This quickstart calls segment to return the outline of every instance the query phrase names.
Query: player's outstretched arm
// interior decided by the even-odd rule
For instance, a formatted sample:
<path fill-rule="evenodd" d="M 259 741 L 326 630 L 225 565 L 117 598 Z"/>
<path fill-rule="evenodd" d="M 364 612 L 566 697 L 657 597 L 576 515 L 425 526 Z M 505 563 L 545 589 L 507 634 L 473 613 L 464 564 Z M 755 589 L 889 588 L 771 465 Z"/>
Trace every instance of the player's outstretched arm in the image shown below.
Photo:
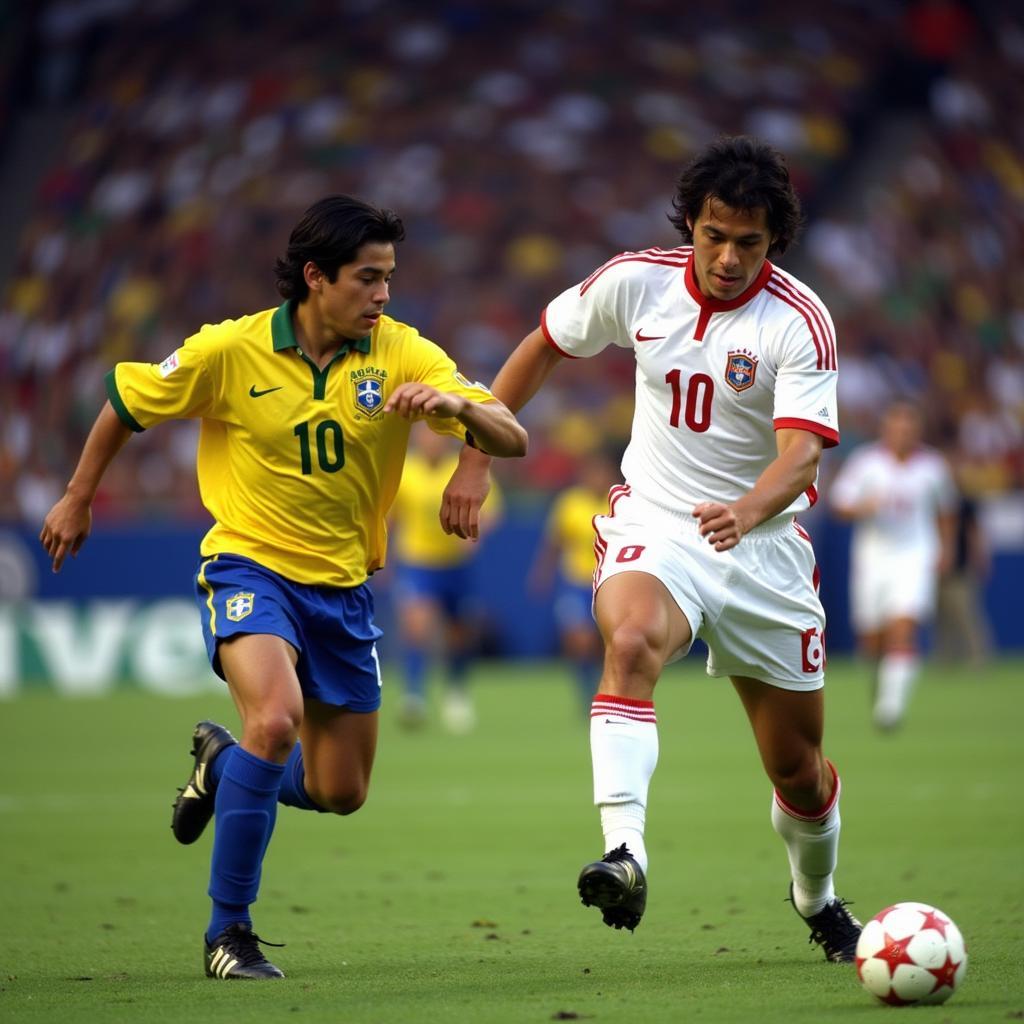
<path fill-rule="evenodd" d="M 490 490 L 489 474 L 491 459 L 487 445 L 481 442 L 484 452 L 465 446 L 460 455 L 459 464 L 443 494 L 440 521 L 444 532 L 475 541 L 479 536 L 479 512 Z M 493 394 L 513 412 L 518 412 L 539 389 L 550 372 L 563 358 L 547 341 L 541 329 L 537 328 L 527 336 L 512 353 L 498 374 L 491 388 Z"/>
<path fill-rule="evenodd" d="M 698 504 L 691 513 L 700 523 L 700 534 L 718 551 L 726 551 L 736 546 L 748 531 L 786 509 L 795 498 L 814 483 L 822 449 L 822 439 L 819 435 L 799 429 L 780 429 L 776 433 L 778 455 L 766 468 L 750 491 L 731 505 L 711 501 Z"/>
<path fill-rule="evenodd" d="M 440 390 L 421 382 L 409 381 L 397 387 L 382 408 L 385 413 L 394 413 L 410 419 L 423 415 L 457 418 L 473 436 L 474 442 L 492 455 L 502 457 L 521 457 L 526 454 L 528 441 L 527 434 L 506 406 L 499 401 L 474 402 L 456 394 Z"/>
<path fill-rule="evenodd" d="M 63 496 L 51 509 L 45 518 L 39 538 L 52 561 L 53 571 L 58 573 L 68 553 L 75 557 L 91 531 L 91 504 L 106 468 L 131 435 L 131 429 L 124 425 L 108 401 L 103 407 L 88 436 L 77 466 Z"/>

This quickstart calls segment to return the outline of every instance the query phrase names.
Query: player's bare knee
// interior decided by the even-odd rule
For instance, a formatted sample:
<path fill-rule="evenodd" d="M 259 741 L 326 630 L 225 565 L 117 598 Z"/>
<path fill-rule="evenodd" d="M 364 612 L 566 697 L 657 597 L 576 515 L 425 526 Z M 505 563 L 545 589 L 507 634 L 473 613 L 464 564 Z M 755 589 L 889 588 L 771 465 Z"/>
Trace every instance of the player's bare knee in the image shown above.
<path fill-rule="evenodd" d="M 652 682 L 657 678 L 660 665 L 657 644 L 648 631 L 631 623 L 626 623 L 616 627 L 606 641 L 606 659 L 616 678 L 624 681 L 641 679 Z"/>
<path fill-rule="evenodd" d="M 244 727 L 244 745 L 265 759 L 279 761 L 287 756 L 297 741 L 300 721 L 287 711 L 267 709 L 256 715 L 250 715 L 246 720 Z"/>
<path fill-rule="evenodd" d="M 817 751 L 807 751 L 796 756 L 779 760 L 769 768 L 769 776 L 774 786 L 785 799 L 796 806 L 813 810 L 827 800 L 829 793 L 822 791 L 832 784 L 830 777 L 826 778 L 825 767 L 822 759 Z"/>
<path fill-rule="evenodd" d="M 368 786 L 364 784 L 352 784 L 333 787 L 310 794 L 317 804 L 327 811 L 343 816 L 349 815 L 360 809 L 366 801 L 368 794 Z"/>

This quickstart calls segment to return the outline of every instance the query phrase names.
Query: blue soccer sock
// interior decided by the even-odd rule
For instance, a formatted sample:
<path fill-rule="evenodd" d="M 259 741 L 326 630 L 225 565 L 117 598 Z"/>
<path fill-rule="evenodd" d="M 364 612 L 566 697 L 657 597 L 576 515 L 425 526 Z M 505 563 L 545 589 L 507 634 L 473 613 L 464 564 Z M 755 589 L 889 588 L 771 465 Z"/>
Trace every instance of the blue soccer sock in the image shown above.
<path fill-rule="evenodd" d="M 219 785 L 223 772 L 223 768 L 227 761 L 227 754 L 234 748 L 233 744 L 220 750 L 211 762 L 208 763 L 206 771 L 207 779 L 211 781 L 214 787 Z"/>
<path fill-rule="evenodd" d="M 285 767 L 263 759 L 235 745 L 221 759 L 221 776 L 215 799 L 215 828 L 209 892 L 213 905 L 207 936 L 208 943 L 231 923 L 251 923 L 249 907 L 257 898 L 263 857 L 275 823 L 278 794 Z"/>
<path fill-rule="evenodd" d="M 326 811 L 311 798 L 305 788 L 305 775 L 303 755 L 300 743 L 296 743 L 291 752 L 289 758 L 284 767 L 284 772 L 277 800 L 282 804 L 308 810 L 326 813 Z"/>
<path fill-rule="evenodd" d="M 426 690 L 427 659 L 426 652 L 420 648 L 407 645 L 403 652 L 402 658 L 404 673 L 405 694 L 424 699 Z"/>

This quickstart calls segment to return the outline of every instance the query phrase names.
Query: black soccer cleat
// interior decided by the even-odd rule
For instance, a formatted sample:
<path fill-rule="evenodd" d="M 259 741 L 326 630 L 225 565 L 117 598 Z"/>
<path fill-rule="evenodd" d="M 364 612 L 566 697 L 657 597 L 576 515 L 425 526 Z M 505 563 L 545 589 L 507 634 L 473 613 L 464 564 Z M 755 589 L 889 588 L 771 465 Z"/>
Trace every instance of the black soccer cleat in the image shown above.
<path fill-rule="evenodd" d="M 228 926 L 210 943 L 204 941 L 205 955 L 205 972 L 207 976 L 221 980 L 265 980 L 285 978 L 283 972 L 265 958 L 258 945 L 279 947 L 284 944 L 269 943 L 259 938 L 252 930 L 251 925 L 244 923 L 236 923 Z"/>
<path fill-rule="evenodd" d="M 639 925 L 646 906 L 647 886 L 644 872 L 629 851 L 627 845 L 623 844 L 605 855 L 601 860 L 587 865 L 582 869 L 578 881 L 578 891 L 584 906 L 595 906 L 601 910 L 604 924 L 617 929 L 628 928 L 631 932 Z"/>
<path fill-rule="evenodd" d="M 191 753 L 195 760 L 193 768 L 185 787 L 181 788 L 173 806 L 171 827 L 175 837 L 182 844 L 191 844 L 199 838 L 214 813 L 214 800 L 216 787 L 208 776 L 209 765 L 221 751 L 237 742 L 226 728 L 210 721 L 202 721 L 197 724 L 193 732 Z"/>
<path fill-rule="evenodd" d="M 847 909 L 847 904 L 844 900 L 835 898 L 815 915 L 807 917 L 798 914 L 811 929 L 809 941 L 820 945 L 824 951 L 826 960 L 835 963 L 851 963 L 855 962 L 856 948 L 863 926 Z M 793 903 L 793 888 L 791 883 L 789 901 Z"/>

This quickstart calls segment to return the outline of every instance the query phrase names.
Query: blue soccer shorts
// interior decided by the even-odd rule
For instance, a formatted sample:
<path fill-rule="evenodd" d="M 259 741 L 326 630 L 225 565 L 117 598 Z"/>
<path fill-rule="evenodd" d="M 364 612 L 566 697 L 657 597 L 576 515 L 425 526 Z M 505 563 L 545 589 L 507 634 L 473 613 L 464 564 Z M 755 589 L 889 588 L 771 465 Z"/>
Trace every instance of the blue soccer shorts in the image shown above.
<path fill-rule="evenodd" d="M 195 577 L 195 592 L 208 654 L 213 670 L 224 679 L 217 648 L 219 641 L 244 634 L 268 634 L 284 638 L 298 653 L 296 670 L 304 696 L 331 705 L 346 707 L 356 712 L 371 712 L 380 708 L 382 683 L 375 641 L 383 634 L 373 621 L 374 601 L 368 585 L 343 588 L 294 583 L 248 558 L 220 553 L 202 562 Z"/>
<path fill-rule="evenodd" d="M 396 566 L 395 593 L 399 600 L 423 599 L 435 601 L 444 611 L 449 618 L 458 618 L 467 612 L 472 596 L 472 575 L 469 563 L 443 568 L 430 568 L 401 563 Z"/>
<path fill-rule="evenodd" d="M 564 632 L 585 627 L 595 628 L 592 609 L 593 597 L 593 588 L 591 584 L 582 585 L 571 583 L 563 578 L 558 582 L 553 603 L 554 616 L 559 629 Z"/>

